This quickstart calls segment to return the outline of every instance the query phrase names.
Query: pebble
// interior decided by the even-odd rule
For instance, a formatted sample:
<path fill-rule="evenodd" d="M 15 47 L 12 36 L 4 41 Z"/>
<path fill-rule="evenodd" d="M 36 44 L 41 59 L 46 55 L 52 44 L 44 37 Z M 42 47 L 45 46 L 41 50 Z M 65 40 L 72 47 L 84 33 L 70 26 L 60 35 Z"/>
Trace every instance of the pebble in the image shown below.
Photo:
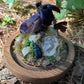
<path fill-rule="evenodd" d="M 0 73 L 0 80 L 5 80 L 11 78 L 11 76 L 13 76 L 11 72 L 6 68 L 5 68 L 1 70 Z"/>
<path fill-rule="evenodd" d="M 21 37 L 19 36 L 16 40 L 16 41 L 20 41 Z"/>
<path fill-rule="evenodd" d="M 61 57 L 60 56 L 56 56 L 56 61 L 60 61 L 61 59 Z"/>
<path fill-rule="evenodd" d="M 22 52 L 23 56 L 27 55 L 28 51 L 29 53 L 30 47 L 26 47 L 22 49 Z"/>
<path fill-rule="evenodd" d="M 35 35 L 31 35 L 29 38 L 29 40 L 35 42 L 39 39 L 41 35 L 39 34 Z"/>
<path fill-rule="evenodd" d="M 25 39 L 23 39 L 22 44 L 26 43 L 25 42 Z"/>
<path fill-rule="evenodd" d="M 50 60 L 48 59 L 46 60 L 44 60 L 42 64 L 42 66 L 45 68 L 49 63 L 50 65 Z"/>

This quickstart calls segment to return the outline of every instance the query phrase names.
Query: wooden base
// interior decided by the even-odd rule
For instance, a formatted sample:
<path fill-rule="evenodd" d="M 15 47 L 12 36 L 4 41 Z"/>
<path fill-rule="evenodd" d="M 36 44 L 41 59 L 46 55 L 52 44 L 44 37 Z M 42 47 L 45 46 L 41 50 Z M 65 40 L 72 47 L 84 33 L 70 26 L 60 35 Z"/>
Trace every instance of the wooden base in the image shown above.
<path fill-rule="evenodd" d="M 19 36 L 19 31 L 17 32 L 15 32 L 12 36 L 8 38 L 6 43 L 5 46 L 4 50 L 5 52 L 4 56 L 5 54 L 6 63 L 11 72 L 18 78 L 22 79 L 22 80 L 36 84 L 46 84 L 52 82 L 61 78 L 66 72 L 67 70 L 68 72 L 68 70 L 72 64 L 74 59 L 75 54 L 73 45 L 72 44 L 70 41 L 66 40 L 66 42 L 68 46 L 69 51 L 68 56 L 65 62 L 61 65 L 54 69 L 50 70 L 45 70 L 38 68 L 37 68 L 29 65 L 28 64 L 26 69 L 26 65 L 21 62 L 22 61 L 16 60 L 15 59 L 17 58 L 14 58 L 11 52 L 11 47 L 13 43 L 14 39 L 18 34 Z"/>

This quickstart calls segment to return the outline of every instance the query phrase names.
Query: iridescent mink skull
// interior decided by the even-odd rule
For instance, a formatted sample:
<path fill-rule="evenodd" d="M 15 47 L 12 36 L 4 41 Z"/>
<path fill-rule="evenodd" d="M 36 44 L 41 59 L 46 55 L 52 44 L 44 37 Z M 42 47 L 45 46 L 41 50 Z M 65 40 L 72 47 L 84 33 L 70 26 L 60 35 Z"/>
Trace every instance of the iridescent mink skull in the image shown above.
<path fill-rule="evenodd" d="M 52 10 L 56 11 L 60 13 L 60 12 L 59 8 L 53 5 L 48 4 L 42 5 L 41 6 L 41 2 L 38 3 L 36 3 L 36 7 L 39 9 L 37 9 L 38 13 L 32 16 L 27 20 L 22 23 L 20 27 L 20 32 L 23 33 L 35 33 L 36 32 L 37 33 L 46 28 L 50 25 L 51 25 L 52 20 L 55 25 L 56 23 L 54 16 L 52 12 Z"/>

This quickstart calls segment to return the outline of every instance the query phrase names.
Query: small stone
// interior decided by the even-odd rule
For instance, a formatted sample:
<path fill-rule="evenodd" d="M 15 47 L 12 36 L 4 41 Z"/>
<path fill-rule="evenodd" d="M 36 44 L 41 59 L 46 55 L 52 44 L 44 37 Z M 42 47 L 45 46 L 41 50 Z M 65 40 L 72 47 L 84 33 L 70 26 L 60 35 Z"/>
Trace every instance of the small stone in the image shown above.
<path fill-rule="evenodd" d="M 35 35 L 31 35 L 29 38 L 29 40 L 35 42 L 39 39 L 41 35 L 39 34 Z"/>
<path fill-rule="evenodd" d="M 29 38 L 30 41 L 34 41 L 35 42 L 36 35 L 31 35 Z"/>
<path fill-rule="evenodd" d="M 2 73 L 1 80 L 5 80 L 6 79 L 4 75 Z"/>
<path fill-rule="evenodd" d="M 19 37 L 21 36 L 17 37 L 16 41 L 20 41 L 21 37 Z"/>
<path fill-rule="evenodd" d="M 30 47 L 26 47 L 22 49 L 22 52 L 23 56 L 27 55 L 28 51 L 29 53 Z"/>
<path fill-rule="evenodd" d="M 23 39 L 22 44 L 26 43 L 25 42 L 25 39 Z"/>
<path fill-rule="evenodd" d="M 11 78 L 13 79 L 8 80 L 8 83 L 6 84 L 13 84 L 17 81 L 16 77 Z"/>
<path fill-rule="evenodd" d="M 10 71 L 6 68 L 5 68 L 1 70 L 0 73 L 0 80 L 4 80 L 9 79 L 12 77 L 10 76 L 14 77 Z M 8 84 L 8 83 L 7 82 L 7 84 Z"/>
<path fill-rule="evenodd" d="M 42 66 L 45 68 L 49 63 L 50 65 L 50 60 L 48 58 L 47 60 L 45 60 L 42 62 Z"/>
<path fill-rule="evenodd" d="M 61 59 L 61 57 L 60 56 L 56 56 L 56 61 L 60 61 Z"/>

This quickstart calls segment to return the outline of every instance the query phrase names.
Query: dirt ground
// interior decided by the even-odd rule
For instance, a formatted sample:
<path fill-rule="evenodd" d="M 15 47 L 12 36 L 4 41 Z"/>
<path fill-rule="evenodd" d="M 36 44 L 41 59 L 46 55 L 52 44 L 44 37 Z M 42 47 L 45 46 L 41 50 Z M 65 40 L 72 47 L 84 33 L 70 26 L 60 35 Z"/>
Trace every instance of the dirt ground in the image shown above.
<path fill-rule="evenodd" d="M 32 83 L 27 83 L 21 80 L 16 78 L 9 70 L 6 65 L 4 58 L 4 43 L 5 43 L 7 38 L 11 36 L 13 33 L 14 32 L 18 31 L 21 24 L 23 22 L 27 19 L 32 15 L 36 13 L 36 10 L 34 6 L 29 6 L 29 4 L 27 3 L 25 3 L 18 8 L 13 9 L 15 8 L 10 9 L 9 10 L 8 5 L 5 5 L 0 3 L 0 24 L 2 24 L 2 23 L 1 19 L 5 19 L 5 17 L 6 15 L 11 17 L 14 22 L 14 25 L 8 24 L 6 24 L 7 29 L 6 27 L 6 29 L 2 28 L 0 28 L 0 84 L 30 84 Z M 75 50 L 75 59 L 72 66 L 68 72 L 66 73 L 64 77 L 59 80 L 56 81 L 50 84 L 84 84 L 84 53 L 83 48 L 81 51 L 81 48 L 74 46 Z"/>

